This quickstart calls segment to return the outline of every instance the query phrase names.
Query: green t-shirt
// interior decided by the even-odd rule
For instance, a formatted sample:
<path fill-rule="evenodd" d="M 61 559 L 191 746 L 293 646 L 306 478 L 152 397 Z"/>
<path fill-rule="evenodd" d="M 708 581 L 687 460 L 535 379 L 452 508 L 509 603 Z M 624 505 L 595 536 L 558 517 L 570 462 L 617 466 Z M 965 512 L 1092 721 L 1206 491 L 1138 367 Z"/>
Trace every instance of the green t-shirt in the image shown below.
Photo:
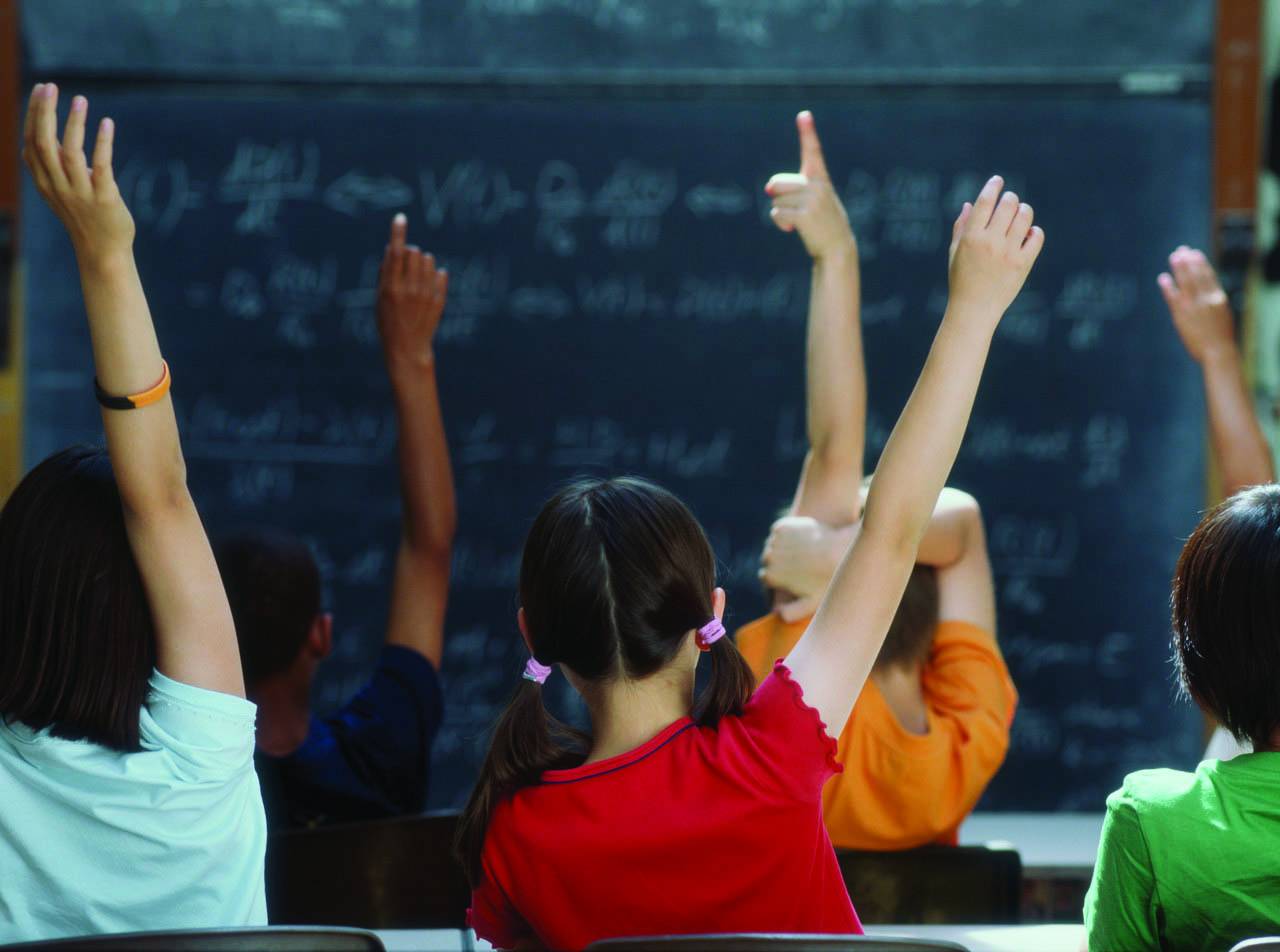
<path fill-rule="evenodd" d="M 1194 773 L 1162 769 L 1134 772 L 1110 798 L 1095 871 L 1083 910 L 1091 952 L 1129 952 L 1133 950 L 1227 950 L 1242 939 L 1275 933 L 1280 925 L 1280 752 L 1245 754 L 1230 761 L 1203 761 Z"/>

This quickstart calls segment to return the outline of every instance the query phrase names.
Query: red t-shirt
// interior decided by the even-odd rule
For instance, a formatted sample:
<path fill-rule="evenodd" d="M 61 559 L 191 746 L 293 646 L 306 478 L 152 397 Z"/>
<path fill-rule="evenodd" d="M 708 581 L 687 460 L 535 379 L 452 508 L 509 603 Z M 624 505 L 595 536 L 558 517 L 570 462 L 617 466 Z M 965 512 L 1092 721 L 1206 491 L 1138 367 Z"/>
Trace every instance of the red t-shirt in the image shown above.
<path fill-rule="evenodd" d="M 746 705 L 742 715 L 723 718 L 716 728 L 700 727 L 684 717 L 633 751 L 579 768 L 545 772 L 542 783 L 519 791 L 494 809 L 482 854 L 484 879 L 473 893 L 469 921 L 479 936 L 504 949 L 533 939 L 552 949 L 580 949 L 597 940 L 621 936 L 740 932 L 861 934 L 862 929 L 847 892 L 822 817 L 822 786 L 837 771 L 836 745 L 785 666 L 779 663 Z"/>

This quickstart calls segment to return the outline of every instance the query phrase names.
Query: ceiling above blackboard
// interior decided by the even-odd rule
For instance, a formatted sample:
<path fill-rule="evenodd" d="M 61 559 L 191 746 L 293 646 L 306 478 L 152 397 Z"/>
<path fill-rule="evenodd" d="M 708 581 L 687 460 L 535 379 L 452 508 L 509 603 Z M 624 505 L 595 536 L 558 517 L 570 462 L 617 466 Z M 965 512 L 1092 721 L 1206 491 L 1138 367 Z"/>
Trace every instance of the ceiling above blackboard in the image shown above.
<path fill-rule="evenodd" d="M 23 5 L 26 67 L 48 76 L 76 74 L 246 80 L 351 81 L 526 81 L 544 79 L 614 82 L 775 81 L 878 83 L 919 82 L 1118 82 L 1137 89 L 1208 80 L 1211 59 L 1213 0 L 605 0 L 112 0 L 42 0 Z"/>

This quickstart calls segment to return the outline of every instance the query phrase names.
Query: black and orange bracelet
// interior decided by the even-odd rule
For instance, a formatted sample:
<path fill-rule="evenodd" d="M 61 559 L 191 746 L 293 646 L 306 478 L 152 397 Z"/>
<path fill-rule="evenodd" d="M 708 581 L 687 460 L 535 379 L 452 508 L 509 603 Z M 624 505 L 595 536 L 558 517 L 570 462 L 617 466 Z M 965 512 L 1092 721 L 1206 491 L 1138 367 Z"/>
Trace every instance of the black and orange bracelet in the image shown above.
<path fill-rule="evenodd" d="M 169 367 L 166 361 L 162 361 L 163 370 L 161 378 L 153 387 L 135 394 L 124 396 L 115 396 L 104 391 L 95 377 L 94 385 L 96 398 L 103 408 L 114 410 L 130 410 L 142 408 L 158 402 L 169 392 L 171 384 L 171 376 Z"/>

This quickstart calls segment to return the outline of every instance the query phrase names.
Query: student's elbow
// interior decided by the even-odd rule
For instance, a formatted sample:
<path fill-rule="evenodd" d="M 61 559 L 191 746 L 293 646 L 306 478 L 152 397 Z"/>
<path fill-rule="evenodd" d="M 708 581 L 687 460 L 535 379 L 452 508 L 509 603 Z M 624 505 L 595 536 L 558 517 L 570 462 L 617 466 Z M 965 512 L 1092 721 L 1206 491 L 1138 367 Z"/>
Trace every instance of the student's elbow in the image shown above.
<path fill-rule="evenodd" d="M 927 520 L 913 520 L 906 514 L 900 514 L 868 508 L 860 535 L 860 543 L 871 545 L 889 562 L 897 562 L 907 566 L 915 564 L 917 551 L 927 525 Z"/>
<path fill-rule="evenodd" d="M 456 528 L 456 519 L 450 519 L 432 527 L 429 531 L 404 535 L 402 542 L 402 554 L 408 558 L 410 562 L 429 569 L 442 565 L 447 566 L 451 561 Z"/>
<path fill-rule="evenodd" d="M 958 517 L 981 524 L 982 519 L 982 512 L 978 500 L 971 494 L 963 490 L 952 487 L 945 487 L 939 497 L 938 508 L 955 513 Z"/>
<path fill-rule="evenodd" d="M 184 516 L 195 508 L 187 483 L 187 471 L 182 455 L 178 452 L 164 464 L 141 474 L 118 475 L 117 480 L 122 506 L 128 520 L 140 522 L 163 522 L 178 516 Z"/>

